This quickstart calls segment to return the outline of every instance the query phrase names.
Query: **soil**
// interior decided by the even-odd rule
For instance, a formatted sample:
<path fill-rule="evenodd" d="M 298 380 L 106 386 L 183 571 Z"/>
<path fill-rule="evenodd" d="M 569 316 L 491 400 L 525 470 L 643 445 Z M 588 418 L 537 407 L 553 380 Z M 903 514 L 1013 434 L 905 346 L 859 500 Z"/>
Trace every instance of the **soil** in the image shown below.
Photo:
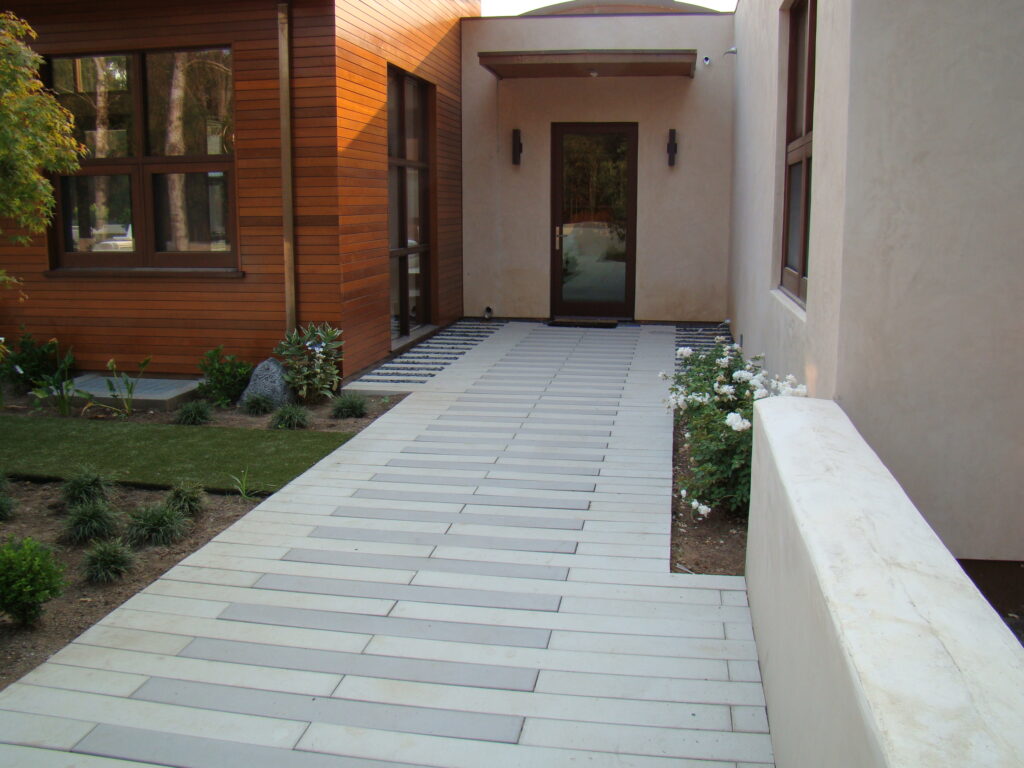
<path fill-rule="evenodd" d="M 187 537 L 170 547 L 152 547 L 136 551 L 136 560 L 132 569 L 123 580 L 109 585 L 92 585 L 85 582 L 81 571 L 86 547 L 70 546 L 60 540 L 64 512 L 60 497 L 60 483 L 11 481 L 9 491 L 16 504 L 12 519 L 0 524 L 0 540 L 29 536 L 51 547 L 65 568 L 66 587 L 62 595 L 48 602 L 38 623 L 29 629 L 18 626 L 0 614 L 0 690 L 28 672 L 212 538 L 259 503 L 259 499 L 246 500 L 236 495 L 207 494 L 205 510 L 195 520 Z M 332 419 L 329 403 L 311 407 L 313 417 L 312 430 L 358 433 L 402 399 L 404 393 L 388 397 L 368 396 L 368 415 L 362 418 Z M 113 496 L 114 507 L 124 512 L 161 501 L 167 492 L 117 486 Z M 270 416 L 249 416 L 236 409 L 214 409 L 212 426 L 265 429 Z M 53 409 L 35 409 L 32 397 L 11 394 L 8 390 L 2 412 L 23 414 L 31 418 L 37 415 L 57 415 Z M 147 411 L 134 413 L 129 421 L 144 423 L 173 423 L 174 412 Z M 96 412 L 87 418 L 107 418 L 111 416 Z"/>
<path fill-rule="evenodd" d="M 745 516 L 734 516 L 715 508 L 705 519 L 693 514 L 691 507 L 682 501 L 676 489 L 686 485 L 686 479 L 689 475 L 688 458 L 683 437 L 684 425 L 677 424 L 674 431 L 673 452 L 673 484 L 671 558 L 671 571 L 676 572 L 723 575 L 743 575 L 746 555 L 747 521 Z"/>

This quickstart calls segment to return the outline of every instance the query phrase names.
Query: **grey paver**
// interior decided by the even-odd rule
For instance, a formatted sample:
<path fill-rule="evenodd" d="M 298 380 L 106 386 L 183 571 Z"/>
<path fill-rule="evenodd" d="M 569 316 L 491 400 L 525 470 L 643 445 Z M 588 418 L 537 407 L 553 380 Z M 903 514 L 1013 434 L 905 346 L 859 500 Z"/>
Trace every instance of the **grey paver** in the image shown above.
<path fill-rule="evenodd" d="M 496 562 L 490 561 L 393 555 L 388 556 L 355 552 L 339 552 L 326 550 L 294 548 L 283 555 L 282 559 L 307 562 L 362 566 L 374 566 L 404 570 L 421 570 L 522 578 L 532 578 L 554 580 L 567 580 L 570 568 L 559 566 Z"/>
<path fill-rule="evenodd" d="M 99 725 L 77 744 L 74 752 L 140 761 L 184 768 L 227 768 L 231 766 L 244 766 L 248 768 L 375 768 L 416 768 L 416 764 L 329 755 L 313 752 L 259 746 L 251 744 L 112 725 Z"/>
<path fill-rule="evenodd" d="M 274 574 L 268 574 L 259 578 L 254 586 L 259 589 L 266 589 L 321 594 L 373 597 L 388 599 L 443 603 L 458 605 L 482 606 L 547 611 L 558 611 L 560 599 L 555 596 L 537 595 L 469 589 L 458 589 L 376 582 Z"/>
<path fill-rule="evenodd" d="M 456 523 L 472 523 L 486 525 L 496 525 L 516 527 L 532 527 L 571 530 L 583 529 L 584 522 L 579 519 L 477 514 L 464 512 L 458 513 L 418 510 L 361 508 L 345 506 L 337 509 L 331 514 L 336 517 Z"/>
<path fill-rule="evenodd" d="M 227 607 L 220 618 L 225 620 L 339 632 L 476 643 L 484 645 L 501 645 L 518 647 L 545 648 L 550 637 L 550 630 L 519 627 L 501 627 L 463 622 L 439 622 L 397 617 L 380 617 L 320 610 L 244 604 L 234 604 Z"/>
<path fill-rule="evenodd" d="M 311 531 L 310 536 L 323 538 L 353 540 L 393 542 L 415 544 L 475 547 L 490 549 L 517 550 L 539 552 L 573 553 L 576 549 L 576 543 L 567 541 L 547 541 L 531 539 L 420 533 L 320 526 Z M 372 498 L 392 498 L 376 496 Z"/>
<path fill-rule="evenodd" d="M 369 498 L 391 500 L 404 499 L 419 501 L 461 504 L 484 503 L 494 506 L 511 506 L 515 507 L 534 506 L 572 510 L 586 510 L 589 506 L 589 502 L 564 499 L 543 499 L 534 497 L 526 498 L 519 496 L 492 495 L 482 496 L 477 494 L 421 492 L 390 490 L 379 490 L 359 489 L 353 494 L 353 498 Z"/>
<path fill-rule="evenodd" d="M 328 672 L 404 680 L 518 690 L 533 690 L 538 670 L 522 668 L 425 660 L 341 652 L 336 652 L 197 638 L 179 654 L 186 657 L 246 663 L 261 666 Z"/>
<path fill-rule="evenodd" d="M 339 698 L 308 696 L 205 683 L 154 678 L 150 680 L 133 694 L 133 698 L 179 705 L 311 722 L 322 722 L 412 733 L 420 733 L 503 742 L 516 742 L 522 725 L 522 718 L 513 716 L 449 711 L 416 706 L 398 706 Z"/>
<path fill-rule="evenodd" d="M 526 489 L 591 492 L 595 491 L 595 482 L 581 482 L 485 478 L 422 476 L 392 473 L 377 473 L 372 476 L 371 480 L 381 482 L 435 484 L 448 485 L 470 485 L 480 487 L 522 488 Z"/>

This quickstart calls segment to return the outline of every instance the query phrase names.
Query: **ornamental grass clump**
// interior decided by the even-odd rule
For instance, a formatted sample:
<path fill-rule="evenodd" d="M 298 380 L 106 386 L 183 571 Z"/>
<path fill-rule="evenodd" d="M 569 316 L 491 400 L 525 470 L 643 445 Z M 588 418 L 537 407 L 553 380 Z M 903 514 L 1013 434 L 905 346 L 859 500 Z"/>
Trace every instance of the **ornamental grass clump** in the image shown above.
<path fill-rule="evenodd" d="M 203 487 L 197 483 L 189 481 L 180 481 L 169 492 L 164 503 L 169 508 L 178 510 L 184 516 L 188 518 L 194 518 L 201 512 L 205 504 L 205 496 Z"/>
<path fill-rule="evenodd" d="M 98 539 L 106 539 L 116 535 L 121 527 L 122 519 L 120 514 L 109 506 L 107 502 L 100 500 L 90 500 L 71 507 L 64 521 L 62 537 L 65 541 L 73 545 L 85 544 Z"/>
<path fill-rule="evenodd" d="M 268 427 L 272 429 L 285 429 L 292 430 L 305 429 L 309 427 L 311 423 L 311 415 L 310 411 L 302 406 L 294 404 L 288 404 L 283 406 L 275 412 Z"/>
<path fill-rule="evenodd" d="M 167 546 L 183 538 L 188 529 L 188 520 L 180 510 L 161 504 L 140 507 L 131 514 L 126 531 L 126 540 L 134 546 Z"/>
<path fill-rule="evenodd" d="M 745 360 L 738 344 L 727 344 L 726 338 L 719 336 L 713 348 L 695 351 L 687 346 L 677 350 L 677 357 L 683 361 L 681 371 L 670 377 L 665 373 L 661 376 L 673 379 L 667 404 L 675 413 L 676 420 L 684 425 L 690 477 L 678 491 L 695 516 L 706 517 L 713 508 L 735 514 L 746 514 L 749 506 L 752 441 L 753 404 L 756 400 L 773 396 L 806 396 L 806 388 L 791 375 L 784 378 L 769 378 L 763 370 L 760 356 Z"/>
<path fill-rule="evenodd" d="M 209 402 L 202 400 L 193 400 L 180 407 L 176 413 L 174 420 L 174 424 L 189 426 L 196 426 L 205 424 L 212 420 L 212 410 Z"/>
<path fill-rule="evenodd" d="M 343 392 L 332 400 L 331 407 L 331 413 L 332 417 L 337 419 L 346 418 L 361 418 L 366 416 L 368 411 L 368 403 L 365 397 L 357 392 Z"/>
<path fill-rule="evenodd" d="M 297 328 L 287 333 L 283 341 L 276 346 L 274 352 L 284 357 L 285 380 L 299 398 L 307 402 L 332 395 L 338 390 L 341 379 L 339 365 L 342 357 L 341 348 L 343 343 L 340 339 L 342 331 L 326 323 L 318 325 L 311 323 L 305 328 Z"/>
<path fill-rule="evenodd" d="M 259 416 L 268 414 L 274 411 L 276 406 L 270 398 L 264 395 L 255 394 L 251 394 L 242 401 L 241 406 L 242 410 L 247 414 L 253 416 Z"/>
<path fill-rule="evenodd" d="M 81 466 L 73 471 L 61 488 L 61 496 L 66 508 L 70 508 L 84 503 L 93 501 L 108 502 L 112 485 L 110 481 L 91 467 Z"/>
<path fill-rule="evenodd" d="M 35 623 L 41 615 L 43 604 L 62 593 L 64 587 L 63 568 L 50 549 L 29 537 L 17 540 L 12 537 L 0 545 L 0 613 L 6 614 L 19 624 L 26 626 Z"/>
<path fill-rule="evenodd" d="M 83 570 L 86 581 L 95 584 L 105 584 L 114 582 L 124 577 L 130 570 L 134 563 L 134 555 L 128 546 L 119 538 L 97 541 L 86 553 L 83 563 Z"/>

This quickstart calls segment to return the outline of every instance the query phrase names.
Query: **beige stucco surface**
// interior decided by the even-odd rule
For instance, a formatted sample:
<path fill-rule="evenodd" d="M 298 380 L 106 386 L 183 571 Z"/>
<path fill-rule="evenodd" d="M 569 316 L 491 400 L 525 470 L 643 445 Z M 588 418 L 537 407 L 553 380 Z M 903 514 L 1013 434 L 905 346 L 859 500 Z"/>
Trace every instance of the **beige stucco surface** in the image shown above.
<path fill-rule="evenodd" d="M 834 401 L 798 398 L 770 398 L 755 405 L 753 474 L 746 575 L 776 762 L 782 768 L 930 768 L 941 765 L 1016 766 L 1024 762 L 1024 735 L 1019 726 L 1024 680 L 1024 650 L 954 560 L 880 460 Z"/>
<path fill-rule="evenodd" d="M 479 315 L 487 305 L 499 316 L 542 318 L 550 316 L 551 170 L 551 124 L 555 122 L 634 122 L 638 124 L 638 213 L 635 317 L 642 320 L 722 320 L 726 315 L 732 139 L 732 81 L 736 58 L 722 55 L 732 44 L 732 16 L 726 15 L 638 17 L 466 19 L 463 23 L 464 280 L 466 314 Z M 695 49 L 713 60 L 708 68 L 698 61 L 696 77 L 506 79 L 500 81 L 477 62 L 479 51 L 572 50 L 584 49 Z M 511 163 L 511 132 L 519 127 L 525 149 L 519 167 Z M 678 131 L 679 151 L 675 167 L 668 167 L 665 145 L 672 128 Z"/>
<path fill-rule="evenodd" d="M 736 16 L 737 71 L 730 308 L 748 353 L 765 353 L 769 370 L 803 377 L 813 395 L 836 399 L 956 557 L 986 559 L 1024 559 L 1024 411 L 1014 384 L 1024 376 L 1024 326 L 1019 319 L 1024 289 L 1024 131 L 1024 17 L 1017 3 L 951 4 L 842 0 L 819 4 L 808 296 L 805 311 L 777 291 L 781 240 L 783 147 L 781 85 L 785 76 L 779 4 L 768 0 L 741 0 Z"/>

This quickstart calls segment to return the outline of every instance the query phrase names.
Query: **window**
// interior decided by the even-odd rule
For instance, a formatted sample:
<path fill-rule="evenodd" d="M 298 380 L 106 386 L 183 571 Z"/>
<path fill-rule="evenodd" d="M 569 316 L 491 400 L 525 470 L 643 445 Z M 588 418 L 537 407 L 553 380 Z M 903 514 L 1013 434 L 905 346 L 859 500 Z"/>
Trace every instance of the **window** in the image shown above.
<path fill-rule="evenodd" d="M 428 321 L 427 297 L 428 293 L 427 277 L 430 257 L 429 206 L 429 158 L 427 125 L 428 85 L 422 81 L 396 69 L 388 70 L 388 205 L 392 332 L 392 338 L 407 336 L 411 330 Z"/>
<path fill-rule="evenodd" d="M 781 281 L 782 288 L 801 302 L 807 301 L 809 209 L 811 186 L 816 0 L 797 0 L 789 10 L 789 37 L 785 193 Z"/>
<path fill-rule="evenodd" d="M 77 175 L 62 177 L 56 185 L 57 202 L 55 247 L 57 264 L 62 267 L 149 268 L 230 268 L 238 265 L 234 254 L 230 180 L 233 169 L 233 93 L 230 49 L 213 49 L 79 56 L 57 56 L 50 59 L 50 80 L 58 99 L 73 114 L 76 138 L 88 148 Z"/>

